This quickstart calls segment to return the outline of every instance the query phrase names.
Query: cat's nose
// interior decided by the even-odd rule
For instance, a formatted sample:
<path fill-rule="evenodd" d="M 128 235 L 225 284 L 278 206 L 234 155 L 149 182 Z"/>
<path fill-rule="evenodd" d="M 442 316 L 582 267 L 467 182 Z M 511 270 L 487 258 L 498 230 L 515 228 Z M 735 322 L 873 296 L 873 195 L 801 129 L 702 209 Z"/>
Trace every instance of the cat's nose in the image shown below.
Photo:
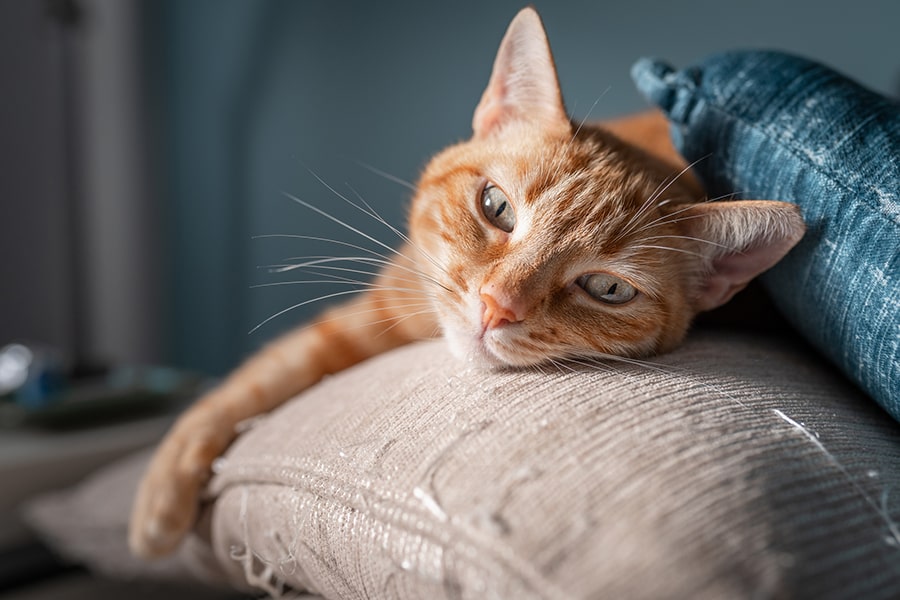
<path fill-rule="evenodd" d="M 512 323 L 518 322 L 522 320 L 511 307 L 505 306 L 491 295 L 482 291 L 480 295 L 482 303 L 482 324 L 485 329 L 491 329 Z"/>

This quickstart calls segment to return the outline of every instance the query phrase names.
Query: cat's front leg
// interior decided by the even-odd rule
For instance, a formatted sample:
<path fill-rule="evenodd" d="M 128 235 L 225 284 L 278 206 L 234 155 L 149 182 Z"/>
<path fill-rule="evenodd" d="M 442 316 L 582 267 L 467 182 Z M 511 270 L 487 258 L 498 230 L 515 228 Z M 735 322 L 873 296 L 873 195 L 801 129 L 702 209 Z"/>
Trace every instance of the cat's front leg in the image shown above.
<path fill-rule="evenodd" d="M 129 534 L 129 545 L 134 553 L 146 559 L 171 554 L 195 521 L 201 490 L 208 480 L 214 460 L 224 452 L 235 437 L 240 422 L 273 409 L 335 368 L 309 357 L 329 351 L 322 342 L 323 337 L 314 327 L 282 338 L 252 358 L 214 390 L 186 411 L 177 421 L 157 449 L 139 486 L 133 506 Z"/>
<path fill-rule="evenodd" d="M 157 449 L 139 486 L 133 506 L 129 530 L 129 546 L 136 555 L 148 558 L 164 556 L 175 550 L 195 521 L 201 491 L 211 475 L 212 464 L 227 448 L 236 435 L 236 429 L 241 422 L 271 410 L 330 373 L 334 373 L 374 355 L 419 338 L 428 337 L 436 330 L 433 318 L 428 314 L 408 310 L 412 304 L 421 305 L 427 295 L 416 288 L 411 266 L 397 261 L 386 268 L 369 291 L 356 300 L 325 313 L 317 322 L 282 337 L 251 358 L 220 385 L 182 415 Z"/>
<path fill-rule="evenodd" d="M 232 436 L 223 435 L 225 427 L 220 431 L 202 422 L 206 417 L 204 409 L 197 406 L 184 415 L 167 435 L 157 450 L 139 485 L 133 505 L 129 533 L 129 545 L 133 553 L 144 558 L 155 558 L 169 554 L 175 550 L 196 519 L 201 490 L 209 478 L 212 462 L 227 448 Z M 213 396 L 205 400 L 205 406 L 217 403 Z"/>

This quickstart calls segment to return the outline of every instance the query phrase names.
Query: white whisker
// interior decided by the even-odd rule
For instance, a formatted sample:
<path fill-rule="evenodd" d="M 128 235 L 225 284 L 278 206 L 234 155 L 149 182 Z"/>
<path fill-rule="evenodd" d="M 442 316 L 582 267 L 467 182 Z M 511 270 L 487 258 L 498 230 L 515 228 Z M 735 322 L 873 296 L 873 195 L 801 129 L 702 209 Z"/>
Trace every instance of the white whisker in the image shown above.
<path fill-rule="evenodd" d="M 426 310 L 422 310 L 401 315 L 397 315 L 389 318 L 374 322 L 373 324 L 376 324 L 393 320 L 395 322 L 375 336 L 377 338 L 387 333 L 407 320 L 411 318 L 425 314 L 431 314 L 435 312 L 432 306 L 432 308 Z"/>
<path fill-rule="evenodd" d="M 358 194 L 355 195 L 365 204 L 368 210 L 364 209 L 336 190 L 313 171 L 307 167 L 308 172 L 322 185 L 338 197 L 358 210 L 386 226 L 424 256 L 428 260 L 438 269 L 442 271 L 442 267 L 430 256 L 412 243 L 410 239 L 390 224 L 384 219 Z M 388 248 L 395 254 L 402 256 L 402 253 L 379 242 L 376 242 Z M 320 210 L 320 214 L 326 215 L 337 222 L 342 223 L 341 221 Z M 358 233 L 362 233 L 358 230 L 350 228 Z M 355 194 L 355 190 L 347 184 Z M 372 237 L 368 239 L 375 241 Z"/>
<path fill-rule="evenodd" d="M 252 334 L 264 325 L 276 318 L 293 310 L 309 304 L 326 300 L 337 297 L 355 294 L 367 293 L 371 290 L 365 289 L 355 289 L 351 290 L 345 290 L 324 295 L 301 302 L 279 311 L 260 322 L 247 333 Z"/>
<path fill-rule="evenodd" d="M 359 269 L 353 269 L 345 267 L 341 267 L 325 265 L 316 265 L 316 269 L 350 273 L 369 276 L 377 279 L 381 272 L 366 271 Z M 361 283 L 365 281 L 348 277 L 342 277 L 333 273 L 324 273 L 317 270 L 303 268 L 301 272 L 323 277 L 329 277 L 334 280 L 343 281 L 351 281 Z M 419 278 L 413 279 L 395 276 L 391 276 L 389 280 L 414 284 L 418 284 L 422 282 Z M 420 288 L 414 288 L 424 293 L 426 291 Z"/>
<path fill-rule="evenodd" d="M 623 227 L 621 232 L 616 236 L 615 240 L 618 241 L 629 235 L 643 231 L 649 226 L 647 224 L 636 231 L 634 231 L 641 219 L 651 206 L 659 207 L 670 202 L 671 199 L 663 201 L 659 201 L 660 197 L 685 174 L 692 168 L 702 161 L 709 157 L 709 154 L 694 161 L 686 166 L 679 172 L 673 176 L 668 177 L 662 180 L 655 190 L 651 193 L 639 209 L 629 220 Z"/>
<path fill-rule="evenodd" d="M 709 258 L 704 254 L 683 249 L 674 247 L 649 244 L 637 244 L 632 246 L 628 249 L 655 249 L 676 252 L 704 259 Z"/>
<path fill-rule="evenodd" d="M 389 223 L 371 207 L 353 187 L 347 184 L 348 187 L 364 205 L 368 208 L 368 212 L 363 209 L 363 212 L 388 228 L 410 246 L 424 257 L 440 271 L 446 273 L 446 269 L 440 264 L 428 253 L 413 242 L 411 238 Z"/>
<path fill-rule="evenodd" d="M 571 145 L 574 141 L 595 108 L 601 99 L 610 91 L 612 86 L 608 86 L 596 99 L 590 108 L 585 116 L 580 122 L 571 139 L 569 143 Z"/>
<path fill-rule="evenodd" d="M 737 248 L 709 240 L 692 236 L 676 235 L 656 235 L 643 238 L 645 240 L 670 239 L 681 239 L 706 244 L 720 248 L 730 252 L 737 252 Z"/>
<path fill-rule="evenodd" d="M 383 312 L 386 307 L 377 307 L 368 309 L 355 311 L 326 319 L 322 318 L 317 319 L 299 328 L 297 331 L 305 331 L 316 327 L 321 324 L 326 323 L 341 322 L 344 326 L 341 331 L 348 331 L 365 327 L 371 325 L 389 321 L 396 318 L 404 318 L 406 314 L 386 318 L 375 322 L 367 321 L 361 323 L 349 324 L 347 322 L 355 317 L 373 313 Z M 414 313 L 417 315 L 435 313 L 432 302 L 423 302 L 391 304 L 389 308 L 415 308 L 426 307 L 426 309 Z M 434 331 L 430 337 L 437 337 Z"/>
<path fill-rule="evenodd" d="M 252 236 L 251 239 L 284 238 L 318 241 L 330 243 L 346 247 L 368 253 L 372 255 L 384 259 L 386 262 L 391 260 L 389 256 L 383 254 L 362 246 L 335 239 L 313 236 L 289 234 L 264 234 Z"/>
<path fill-rule="evenodd" d="M 702 215 L 690 215 L 680 218 L 673 218 L 678 215 L 690 210 L 696 205 L 690 204 L 670 213 L 666 214 L 642 226 L 631 233 L 636 236 L 654 227 L 660 227 L 696 218 L 702 218 Z"/>
<path fill-rule="evenodd" d="M 320 256 L 312 257 L 290 257 L 285 260 L 303 260 L 304 262 L 274 267 L 273 272 L 280 273 L 315 266 L 323 269 L 322 264 L 340 262 L 354 262 L 369 265 L 379 265 L 385 267 L 390 266 L 413 275 L 421 281 L 429 282 L 448 291 L 451 291 L 447 287 L 434 277 L 415 269 L 398 264 L 388 259 L 384 259 L 365 256 L 334 257 Z M 375 273 L 367 272 L 365 274 L 374 275 Z M 329 267 L 337 270 L 337 267 Z M 313 260 L 304 260 L 308 258 Z"/>
<path fill-rule="evenodd" d="M 274 282 L 259 284 L 254 284 L 249 286 L 250 289 L 255 289 L 282 286 L 287 286 L 307 284 L 331 284 L 336 285 L 340 284 L 347 285 L 354 285 L 365 289 L 356 290 L 361 291 L 373 290 L 403 292 L 419 293 L 421 290 L 414 288 L 408 288 L 392 286 L 384 286 L 366 282 L 354 281 L 314 280 L 295 280 L 291 281 Z M 422 298 L 427 298 L 423 295 Z"/>
<path fill-rule="evenodd" d="M 362 161 L 357 160 L 356 163 L 360 166 L 375 174 L 415 192 L 417 188 L 414 184 L 377 168 Z"/>
<path fill-rule="evenodd" d="M 355 227 L 307 202 L 288 192 L 281 192 L 288 198 L 353 232 L 387 250 L 391 253 L 397 255 L 402 255 L 397 250 L 369 235 L 363 232 Z M 323 182 L 323 184 L 333 190 Z"/>

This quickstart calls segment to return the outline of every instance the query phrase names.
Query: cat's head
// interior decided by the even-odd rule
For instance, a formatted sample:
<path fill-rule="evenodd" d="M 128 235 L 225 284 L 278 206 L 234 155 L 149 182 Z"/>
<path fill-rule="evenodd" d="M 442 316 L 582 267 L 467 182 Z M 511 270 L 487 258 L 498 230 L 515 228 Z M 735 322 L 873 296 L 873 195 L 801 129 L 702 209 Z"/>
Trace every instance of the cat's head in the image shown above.
<path fill-rule="evenodd" d="M 758 274 L 775 264 L 803 235 L 804 226 L 794 205 L 764 201 L 701 202 L 696 188 L 679 175 L 680 168 L 657 160 L 597 127 L 574 125 L 566 114 L 549 45 L 537 12 L 529 8 L 517 14 L 502 42 L 487 89 L 474 113 L 472 139 L 447 149 L 432 160 L 421 177 L 411 210 L 410 229 L 413 241 L 439 265 L 431 274 L 445 286 L 435 291 L 439 322 L 455 353 L 495 364 L 530 365 L 561 357 L 605 355 L 638 356 L 667 350 L 679 343 L 696 313 L 724 304 Z"/>

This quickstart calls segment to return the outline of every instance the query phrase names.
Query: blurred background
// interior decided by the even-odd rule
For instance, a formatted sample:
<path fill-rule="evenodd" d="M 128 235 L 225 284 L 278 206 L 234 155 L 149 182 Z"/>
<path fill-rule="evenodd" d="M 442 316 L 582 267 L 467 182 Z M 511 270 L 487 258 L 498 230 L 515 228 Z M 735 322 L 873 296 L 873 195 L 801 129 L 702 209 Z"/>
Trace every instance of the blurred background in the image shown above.
<path fill-rule="evenodd" d="M 96 363 L 160 363 L 220 375 L 269 338 L 321 309 L 317 303 L 299 307 L 247 333 L 277 311 L 337 288 L 286 285 L 251 289 L 251 285 L 292 280 L 259 268 L 294 256 L 330 254 L 335 248 L 298 239 L 253 237 L 270 234 L 312 235 L 358 241 L 357 237 L 290 200 L 283 192 L 294 194 L 395 244 L 391 234 L 329 192 L 313 174 L 353 199 L 357 192 L 393 223 L 402 224 L 410 191 L 370 170 L 368 166 L 412 182 L 431 153 L 469 135 L 471 113 L 488 78 L 493 56 L 507 24 L 523 2 L 338 2 L 327 0 L 0 0 L 0 345 L 16 340 L 48 344 L 77 361 Z M 778 47 L 823 61 L 883 93 L 896 96 L 900 82 L 900 3 L 888 0 L 727 2 L 701 0 L 612 2 L 575 0 L 537 3 L 553 46 L 569 111 L 579 119 L 599 100 L 590 117 L 602 118 L 644 108 L 627 75 L 634 59 L 652 54 L 680 66 L 723 48 Z"/>

